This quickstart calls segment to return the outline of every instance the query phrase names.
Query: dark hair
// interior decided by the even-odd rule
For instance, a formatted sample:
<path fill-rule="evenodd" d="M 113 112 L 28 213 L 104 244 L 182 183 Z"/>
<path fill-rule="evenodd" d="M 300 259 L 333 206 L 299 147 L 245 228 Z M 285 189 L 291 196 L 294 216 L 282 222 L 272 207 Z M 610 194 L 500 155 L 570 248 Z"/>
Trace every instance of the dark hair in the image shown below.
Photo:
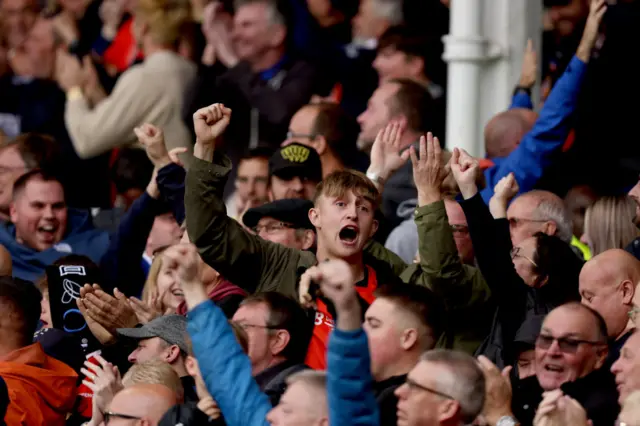
<path fill-rule="evenodd" d="M 533 235 L 536 239 L 536 250 L 533 257 L 535 263 L 533 271 L 538 275 L 540 281 L 547 280 L 546 284 L 542 288 L 545 300 L 554 306 L 558 306 L 567 302 L 580 300 L 579 289 L 579 275 L 584 263 L 575 253 L 570 245 L 555 236 L 550 236 L 540 231 Z"/>
<path fill-rule="evenodd" d="M 293 299 L 277 292 L 264 292 L 252 295 L 243 300 L 239 306 L 245 306 L 254 304 L 263 303 L 267 306 L 269 312 L 269 316 L 267 320 L 267 326 L 273 329 L 282 329 L 287 331 L 291 337 L 289 343 L 280 354 L 289 361 L 298 362 L 303 362 L 305 357 L 312 329 L 312 323 L 307 316 L 303 308 Z"/>
<path fill-rule="evenodd" d="M 317 113 L 312 129 L 312 134 L 323 136 L 326 140 L 329 147 L 342 163 L 351 169 L 358 153 L 356 142 L 360 129 L 356 119 L 346 113 L 342 107 L 338 104 L 326 102 L 322 102 L 308 106 L 316 109 Z"/>
<path fill-rule="evenodd" d="M 407 120 L 407 128 L 415 132 L 421 133 L 425 133 L 432 130 L 435 111 L 435 103 L 429 92 L 424 85 L 410 79 L 401 78 L 399 79 L 393 79 L 388 82 L 399 85 L 398 91 L 388 99 L 388 106 L 392 115 L 400 114 L 405 116 Z"/>
<path fill-rule="evenodd" d="M 111 178 L 115 185 L 118 193 L 122 194 L 131 189 L 138 189 L 145 190 L 151 178 L 153 171 L 153 165 L 148 158 L 144 150 L 136 148 L 125 148 L 120 150 L 116 159 L 111 169 Z"/>
<path fill-rule="evenodd" d="M 240 157 L 239 162 L 244 160 L 248 160 L 258 158 L 269 160 L 275 151 L 271 148 L 266 146 L 258 146 L 258 147 L 250 149 L 244 152 Z"/>
<path fill-rule="evenodd" d="M 414 317 L 428 330 L 428 335 L 421 339 L 420 343 L 423 347 L 423 350 L 429 350 L 433 348 L 445 328 L 443 323 L 445 314 L 442 303 L 439 299 L 432 291 L 425 287 L 412 284 L 399 284 L 394 285 L 385 285 L 377 288 L 375 292 L 376 298 L 385 299 L 392 302 L 396 308 L 411 314 Z"/>
<path fill-rule="evenodd" d="M 603 343 L 607 343 L 608 337 L 608 332 L 606 322 L 600 313 L 590 307 L 578 302 L 570 302 L 559 307 L 564 308 L 571 310 L 582 310 L 588 312 L 594 318 L 596 329 L 597 334 L 596 341 Z"/>
<path fill-rule="evenodd" d="M 52 169 L 56 164 L 60 158 L 60 151 L 59 146 L 53 138 L 47 135 L 35 133 L 23 133 L 7 144 L 3 148 L 15 147 L 18 151 L 27 169 Z"/>
<path fill-rule="evenodd" d="M 45 182 L 58 182 L 62 186 L 63 186 L 60 179 L 47 171 L 40 169 L 34 169 L 24 174 L 15 181 L 13 187 L 13 199 L 15 200 L 24 190 L 27 184 L 32 180 L 37 179 L 41 180 Z"/>
<path fill-rule="evenodd" d="M 428 36 L 424 31 L 413 26 L 403 25 L 396 25 L 388 28 L 381 36 L 378 45 L 378 52 L 389 48 L 405 54 L 412 57 L 418 58 L 423 60 L 423 72 L 425 76 L 430 77 L 432 73 L 437 73 L 436 65 L 440 65 L 441 61 L 442 47 L 442 43 L 436 38 Z"/>
<path fill-rule="evenodd" d="M 16 332 L 20 333 L 19 339 L 23 347 L 29 345 L 33 341 L 33 337 L 39 322 L 41 311 L 40 301 L 42 297 L 39 291 L 32 282 L 12 277 L 5 276 L 0 278 L 0 314 L 5 318 L 0 323 L 4 326 L 10 324 L 11 329 Z"/>

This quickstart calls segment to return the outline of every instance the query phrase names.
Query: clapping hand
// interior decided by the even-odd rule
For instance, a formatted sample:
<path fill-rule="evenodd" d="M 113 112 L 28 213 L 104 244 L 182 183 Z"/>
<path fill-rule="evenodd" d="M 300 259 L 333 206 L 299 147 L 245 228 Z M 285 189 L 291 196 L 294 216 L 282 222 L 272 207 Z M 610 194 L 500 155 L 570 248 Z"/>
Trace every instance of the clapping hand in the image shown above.
<path fill-rule="evenodd" d="M 438 138 L 434 138 L 430 131 L 426 137 L 422 136 L 419 143 L 419 158 L 414 147 L 410 147 L 410 154 L 413 170 L 414 181 L 418 190 L 418 197 L 419 205 L 422 206 L 435 202 L 441 199 L 441 187 L 446 175 L 444 166 L 442 163 L 442 152 Z"/>
<path fill-rule="evenodd" d="M 123 388 L 122 381 L 118 368 L 104 359 L 99 355 L 94 356 L 100 365 L 97 365 L 89 361 L 84 362 L 85 368 L 81 368 L 81 372 L 87 379 L 83 380 L 83 384 L 93 391 L 92 406 L 92 412 L 93 414 L 91 424 L 96 426 L 102 422 L 102 413 L 105 412 L 113 397 Z"/>
<path fill-rule="evenodd" d="M 474 196 L 478 191 L 476 181 L 479 168 L 479 164 L 477 160 L 471 156 L 465 151 L 458 148 L 454 148 L 451 161 L 451 170 L 456 181 L 464 198 L 468 199 Z"/>

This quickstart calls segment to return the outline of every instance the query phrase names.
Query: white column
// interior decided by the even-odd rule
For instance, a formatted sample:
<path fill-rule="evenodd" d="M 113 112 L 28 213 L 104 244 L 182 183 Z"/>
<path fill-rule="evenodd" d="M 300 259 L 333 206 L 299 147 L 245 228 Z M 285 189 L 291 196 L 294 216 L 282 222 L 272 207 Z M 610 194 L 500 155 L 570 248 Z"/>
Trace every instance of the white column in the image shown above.
<path fill-rule="evenodd" d="M 523 53 L 527 38 L 533 37 L 535 46 L 539 51 L 541 20 L 541 2 L 528 0 L 451 0 L 450 34 L 445 37 L 445 52 L 443 57 L 448 63 L 447 114 L 447 148 L 462 147 L 474 156 L 484 156 L 483 128 L 492 116 L 508 107 L 513 88 L 518 81 Z"/>

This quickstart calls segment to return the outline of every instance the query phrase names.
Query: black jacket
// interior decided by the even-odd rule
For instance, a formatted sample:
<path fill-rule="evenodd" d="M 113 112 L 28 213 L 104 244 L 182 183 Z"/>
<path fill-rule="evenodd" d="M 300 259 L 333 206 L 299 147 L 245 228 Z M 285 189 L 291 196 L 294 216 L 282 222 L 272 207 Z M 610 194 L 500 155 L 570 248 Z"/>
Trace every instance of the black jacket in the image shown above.
<path fill-rule="evenodd" d="M 621 409 L 618 404 L 618 394 L 614 377 L 610 371 L 601 368 L 575 381 L 563 384 L 561 388 L 564 394 L 576 400 L 586 410 L 588 418 L 593 422 L 593 426 L 613 426 Z M 540 385 L 536 376 L 533 376 L 513 383 L 512 409 L 515 416 L 520 421 L 522 426 L 532 425 L 536 411 L 542 399 L 543 390 Z"/>
<path fill-rule="evenodd" d="M 397 407 L 398 399 L 395 395 L 395 390 L 403 384 L 405 383 L 407 375 L 402 375 L 400 376 L 395 376 L 383 381 L 373 383 L 373 389 L 380 412 L 380 426 L 397 425 Z"/>
<path fill-rule="evenodd" d="M 160 426 L 175 426 L 179 425 L 186 426 L 225 426 L 226 424 L 222 417 L 214 420 L 209 418 L 206 414 L 197 408 L 197 402 L 186 402 L 188 403 L 175 405 L 167 411 L 158 424 Z"/>
<path fill-rule="evenodd" d="M 275 407 L 286 390 L 286 380 L 290 375 L 309 368 L 303 364 L 298 364 L 287 361 L 285 361 L 263 371 L 255 376 L 255 380 L 262 391 L 269 397 L 271 404 Z"/>

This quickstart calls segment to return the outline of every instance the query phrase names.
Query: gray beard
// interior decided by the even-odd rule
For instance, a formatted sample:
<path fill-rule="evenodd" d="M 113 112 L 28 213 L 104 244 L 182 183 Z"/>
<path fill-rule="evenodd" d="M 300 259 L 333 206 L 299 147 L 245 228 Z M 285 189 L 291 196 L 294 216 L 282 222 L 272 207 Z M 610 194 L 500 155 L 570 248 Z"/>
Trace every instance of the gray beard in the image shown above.
<path fill-rule="evenodd" d="M 360 138 L 358 138 L 356 142 L 358 150 L 369 155 L 371 151 L 374 142 L 375 141 L 366 139 Z"/>

